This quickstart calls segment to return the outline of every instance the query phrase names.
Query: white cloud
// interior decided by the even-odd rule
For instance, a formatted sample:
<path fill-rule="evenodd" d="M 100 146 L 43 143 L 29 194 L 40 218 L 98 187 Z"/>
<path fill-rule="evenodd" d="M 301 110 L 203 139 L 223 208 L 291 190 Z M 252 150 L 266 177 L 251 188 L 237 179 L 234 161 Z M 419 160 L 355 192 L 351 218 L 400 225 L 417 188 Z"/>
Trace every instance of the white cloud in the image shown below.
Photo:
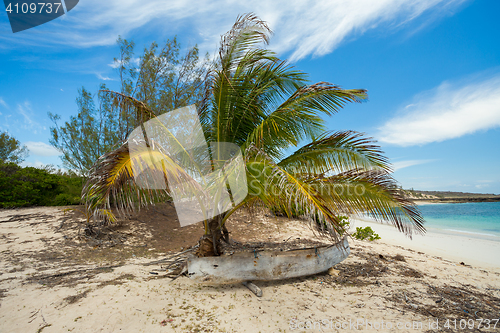
<path fill-rule="evenodd" d="M 476 183 L 475 187 L 478 189 L 480 189 L 492 187 L 492 185 L 499 182 L 497 182 L 493 180 L 477 180 Z"/>
<path fill-rule="evenodd" d="M 56 156 L 62 154 L 55 148 L 45 143 L 41 142 L 34 142 L 30 141 L 25 143 L 31 154 L 39 156 Z"/>
<path fill-rule="evenodd" d="M 33 167 L 41 169 L 43 169 L 47 164 L 41 162 L 37 160 L 34 162 L 27 162 L 25 161 L 21 163 L 21 166 L 26 167 Z"/>
<path fill-rule="evenodd" d="M 107 77 L 103 76 L 99 73 L 96 73 L 96 75 L 98 78 L 98 79 L 106 81 L 113 81 L 114 79 Z"/>
<path fill-rule="evenodd" d="M 416 165 L 424 164 L 432 161 L 434 160 L 404 160 L 406 161 L 401 161 L 393 162 L 392 165 L 393 170 L 396 171 L 405 168 L 410 167 Z"/>
<path fill-rule="evenodd" d="M 79 2 L 76 8 L 66 15 L 44 26 L 37 27 L 38 31 L 45 29 L 51 31 L 47 36 L 28 30 L 22 37 L 0 36 L 15 44 L 54 43 L 84 47 L 114 44 L 118 35 L 126 36 L 130 31 L 137 29 L 149 29 L 173 35 L 182 29 L 187 31 L 192 27 L 204 41 L 198 42 L 203 50 L 213 51 L 221 35 L 230 28 L 237 15 L 250 12 L 254 12 L 267 22 L 276 33 L 271 47 L 278 52 L 291 52 L 291 60 L 297 60 L 311 55 L 320 56 L 329 53 L 348 38 L 354 38 L 371 29 L 384 25 L 398 28 L 429 12 L 425 19 L 434 20 L 453 11 L 465 0 L 414 0 L 410 1 L 392 0 L 326 0 L 313 2 L 305 0 L 208 1 L 200 0 L 187 1 L 183 0 L 151 0 L 146 2 L 138 0 L 88 0 Z"/>
<path fill-rule="evenodd" d="M 46 165 L 46 164 L 41 162 L 37 160 L 38 161 L 32 162 L 26 162 L 22 163 L 22 166 L 27 167 L 33 167 L 43 169 Z"/>
<path fill-rule="evenodd" d="M 7 104 L 1 96 L 0 98 L 0 105 L 1 105 L 7 109 L 9 109 L 8 105 Z"/>
<path fill-rule="evenodd" d="M 400 110 L 400 114 L 386 122 L 379 130 L 378 139 L 382 142 L 403 146 L 419 145 L 456 138 L 479 131 L 491 129 L 500 126 L 500 75 L 498 73 L 488 78 L 477 79 L 470 79 L 466 82 L 452 83 L 445 82 L 433 90 L 417 95 L 413 104 Z"/>
<path fill-rule="evenodd" d="M 121 60 L 116 59 L 111 63 L 107 65 L 113 68 L 117 68 L 121 66 L 122 62 Z M 130 62 L 136 66 L 139 66 L 141 59 L 137 57 L 135 57 L 130 59 Z"/>

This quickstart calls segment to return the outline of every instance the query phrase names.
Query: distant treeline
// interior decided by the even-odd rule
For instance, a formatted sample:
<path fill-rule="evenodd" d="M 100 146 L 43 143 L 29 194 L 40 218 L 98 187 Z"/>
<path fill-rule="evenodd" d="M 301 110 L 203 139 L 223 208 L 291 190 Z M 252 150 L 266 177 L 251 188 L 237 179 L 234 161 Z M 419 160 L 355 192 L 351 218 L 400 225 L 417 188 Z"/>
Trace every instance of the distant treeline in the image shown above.
<path fill-rule="evenodd" d="M 413 190 L 409 190 L 412 192 L 416 194 L 420 194 L 431 195 L 435 196 L 439 198 L 483 198 L 496 197 L 500 197 L 500 195 L 491 194 L 485 193 L 475 193 L 463 192 L 441 191 L 431 191 Z"/>
<path fill-rule="evenodd" d="M 404 190 L 408 196 L 415 200 L 426 200 L 436 202 L 491 202 L 500 201 L 500 195 L 493 194 L 479 193 L 458 192 L 448 191 L 426 191 L 410 189 L 411 190 Z"/>
<path fill-rule="evenodd" d="M 80 200 L 80 196 L 83 184 L 83 178 L 72 173 L 57 171 L 48 167 L 42 169 L 33 167 L 22 167 L 14 163 L 6 163 L 0 161 L 0 208 L 5 208 L 35 206 L 59 206 L 79 204 Z"/>

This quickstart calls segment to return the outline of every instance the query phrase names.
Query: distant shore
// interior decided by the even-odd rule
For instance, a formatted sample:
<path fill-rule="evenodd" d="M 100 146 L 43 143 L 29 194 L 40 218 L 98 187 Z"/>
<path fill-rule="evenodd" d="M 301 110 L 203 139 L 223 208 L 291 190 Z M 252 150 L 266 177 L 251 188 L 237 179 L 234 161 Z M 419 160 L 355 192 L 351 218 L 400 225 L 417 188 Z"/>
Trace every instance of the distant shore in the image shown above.
<path fill-rule="evenodd" d="M 403 190 L 408 199 L 415 201 L 417 203 L 454 203 L 477 202 L 500 202 L 500 195 L 484 193 L 455 192 L 447 191 L 426 191 L 416 190 L 410 189 L 412 190 Z"/>
<path fill-rule="evenodd" d="M 477 202 L 500 202 L 500 196 L 498 197 L 488 197 L 480 198 L 482 197 L 476 198 L 472 197 L 456 198 L 447 198 L 425 199 L 417 199 L 413 198 L 412 200 L 416 203 L 418 204 L 439 203 L 456 203 Z"/>

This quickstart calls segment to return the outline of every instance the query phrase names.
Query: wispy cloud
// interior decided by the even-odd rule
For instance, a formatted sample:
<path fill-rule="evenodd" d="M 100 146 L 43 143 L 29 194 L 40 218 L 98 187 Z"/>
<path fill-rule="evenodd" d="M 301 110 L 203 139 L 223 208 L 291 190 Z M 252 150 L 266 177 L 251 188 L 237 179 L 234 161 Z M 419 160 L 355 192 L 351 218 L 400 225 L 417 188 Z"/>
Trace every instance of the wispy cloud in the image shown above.
<path fill-rule="evenodd" d="M 106 76 L 101 75 L 100 73 L 96 73 L 96 75 L 98 78 L 98 79 L 106 81 L 113 81 L 115 80 Z"/>
<path fill-rule="evenodd" d="M 24 143 L 29 150 L 31 154 L 39 156 L 56 156 L 61 154 L 56 148 L 43 142 L 34 142 L 30 141 Z"/>
<path fill-rule="evenodd" d="M 403 146 L 419 145 L 456 138 L 479 131 L 491 129 L 500 126 L 500 73 L 484 78 L 470 78 L 465 82 L 459 82 L 455 83 L 445 82 L 433 90 L 417 95 L 414 102 L 401 110 L 398 115 L 388 121 L 380 128 L 378 137 L 381 142 Z"/>
<path fill-rule="evenodd" d="M 435 160 L 424 159 L 426 160 L 408 160 L 393 162 L 392 165 L 394 171 L 413 166 L 428 163 L 433 161 Z"/>
<path fill-rule="evenodd" d="M 47 128 L 41 124 L 37 120 L 37 116 L 35 111 L 34 113 L 31 103 L 27 100 L 21 103 L 17 103 L 16 106 L 15 111 L 13 110 L 8 114 L 5 115 L 5 122 L 3 125 L 10 130 L 10 129 L 14 129 L 16 131 L 21 131 L 23 130 L 32 132 L 33 134 L 37 134 L 43 131 Z"/>
<path fill-rule="evenodd" d="M 9 109 L 9 107 L 2 97 L 0 97 L 0 105 L 7 109 Z"/>
<path fill-rule="evenodd" d="M 498 181 L 492 180 L 478 180 L 477 182 L 476 180 L 475 188 L 480 189 L 493 187 L 491 186 L 495 184 L 495 183 L 499 183 Z"/>
<path fill-rule="evenodd" d="M 25 103 L 17 104 L 17 110 L 19 114 L 23 116 L 25 125 L 29 127 L 31 127 L 34 123 L 32 111 L 30 102 L 28 101 L 23 102 Z"/>
<path fill-rule="evenodd" d="M 426 14 L 428 21 L 447 15 L 465 1 L 463 0 L 415 0 L 411 1 L 389 0 L 326 0 L 313 2 L 304 0 L 209 1 L 197 0 L 190 1 L 178 0 L 169 1 L 159 0 L 142 1 L 138 0 L 89 0 L 80 2 L 76 8 L 67 15 L 46 25 L 38 27 L 36 32 L 29 30 L 20 38 L 14 39 L 10 36 L 0 36 L 0 39 L 7 39 L 11 42 L 28 44 L 43 43 L 88 47 L 114 44 L 118 35 L 125 36 L 134 29 L 163 31 L 167 28 L 174 34 L 181 29 L 192 26 L 202 40 L 197 42 L 211 51 L 218 41 L 220 35 L 229 29 L 238 14 L 254 12 L 269 23 L 276 34 L 271 47 L 279 52 L 290 52 L 292 61 L 312 55 L 319 56 L 329 53 L 348 38 L 355 38 L 369 30 L 384 25 L 397 29 Z M 49 30 L 50 34 L 39 34 L 40 30 Z"/>

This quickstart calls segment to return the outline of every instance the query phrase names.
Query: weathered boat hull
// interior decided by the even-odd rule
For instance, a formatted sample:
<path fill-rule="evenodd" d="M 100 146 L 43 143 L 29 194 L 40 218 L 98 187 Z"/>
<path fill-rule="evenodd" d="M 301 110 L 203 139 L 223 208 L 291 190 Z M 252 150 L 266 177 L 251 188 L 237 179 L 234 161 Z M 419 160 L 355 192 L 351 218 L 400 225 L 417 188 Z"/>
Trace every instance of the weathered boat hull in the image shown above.
<path fill-rule="evenodd" d="M 188 256 L 188 275 L 193 281 L 202 283 L 215 284 L 235 283 L 245 281 L 268 280 L 278 280 L 316 274 L 324 271 L 346 259 L 350 252 L 348 241 L 345 237 L 339 244 L 323 247 L 285 251 L 241 252 L 229 256 L 209 257 L 203 257 L 199 258 L 193 255 Z"/>

